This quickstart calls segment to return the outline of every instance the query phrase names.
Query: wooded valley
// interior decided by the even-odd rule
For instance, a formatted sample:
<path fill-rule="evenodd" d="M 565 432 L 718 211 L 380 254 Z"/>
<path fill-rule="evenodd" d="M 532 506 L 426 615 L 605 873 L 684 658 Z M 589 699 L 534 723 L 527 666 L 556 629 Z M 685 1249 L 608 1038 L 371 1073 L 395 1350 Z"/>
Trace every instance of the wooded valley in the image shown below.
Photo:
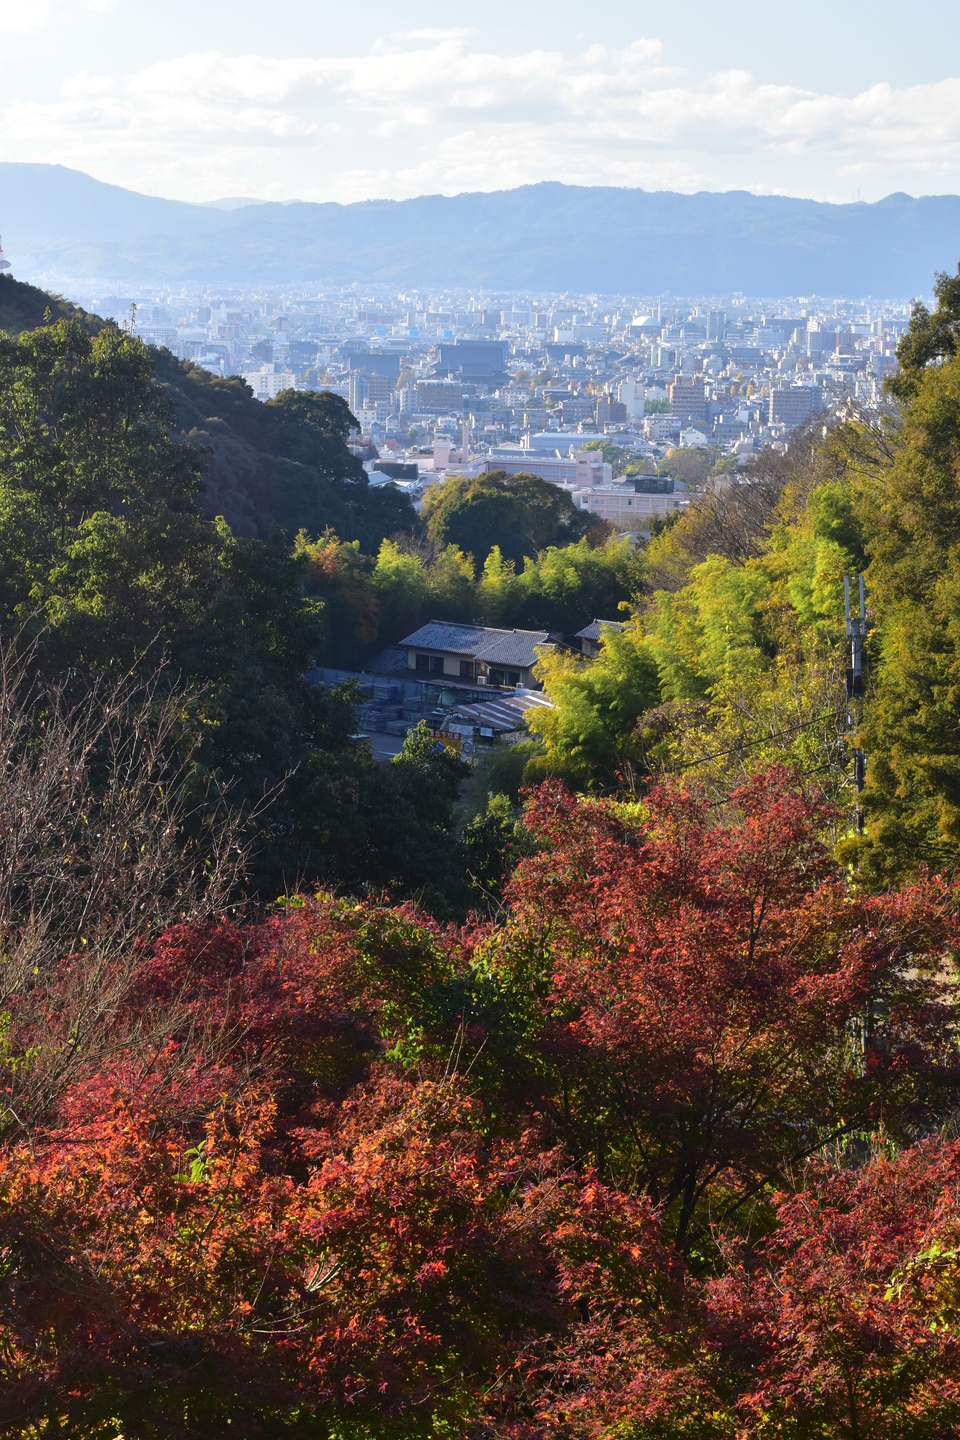
<path fill-rule="evenodd" d="M 948 1440 L 960 1429 L 960 932 L 960 275 L 937 277 L 938 309 L 916 307 L 884 405 L 809 428 L 742 474 L 706 477 L 689 509 L 636 550 L 532 476 L 441 485 L 420 516 L 391 486 L 373 489 L 347 444 L 352 417 L 337 396 L 285 392 L 267 404 L 54 297 L 0 276 L 0 1295 L 0 1430 L 15 1437 L 512 1437 L 516 1440 Z M 610 620 L 596 658 L 545 649 L 537 667 L 551 706 L 537 707 L 528 740 L 469 766 L 420 727 L 388 765 L 355 736 L 356 687 L 309 684 L 317 664 L 355 668 L 429 618 L 572 632 L 594 618 Z M 843 583 L 865 576 L 864 693 L 847 695 Z"/>

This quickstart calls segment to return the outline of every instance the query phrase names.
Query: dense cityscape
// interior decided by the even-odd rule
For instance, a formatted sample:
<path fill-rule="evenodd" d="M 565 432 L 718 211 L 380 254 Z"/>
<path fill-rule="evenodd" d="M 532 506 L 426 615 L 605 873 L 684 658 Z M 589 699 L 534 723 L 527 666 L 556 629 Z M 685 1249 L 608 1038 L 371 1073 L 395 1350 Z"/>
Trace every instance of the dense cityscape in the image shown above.
<path fill-rule="evenodd" d="M 784 450 L 791 432 L 819 412 L 833 413 L 850 399 L 876 406 L 885 377 L 896 368 L 895 348 L 909 321 L 909 305 L 802 297 L 766 301 L 737 295 L 709 298 L 425 294 L 371 292 L 358 286 L 337 293 L 215 296 L 148 294 L 137 299 L 99 294 L 80 296 L 92 311 L 135 323 L 141 337 L 215 374 L 241 374 L 259 400 L 267 400 L 287 389 L 330 390 L 346 399 L 360 427 L 359 446 L 373 483 L 394 483 L 419 503 L 425 490 L 449 475 L 531 472 L 569 491 L 576 504 L 632 533 L 646 533 L 652 517 L 688 503 L 682 480 L 667 494 L 647 480 L 669 449 L 716 446 L 743 468 L 764 449 Z M 608 448 L 606 464 L 596 453 L 598 441 Z"/>

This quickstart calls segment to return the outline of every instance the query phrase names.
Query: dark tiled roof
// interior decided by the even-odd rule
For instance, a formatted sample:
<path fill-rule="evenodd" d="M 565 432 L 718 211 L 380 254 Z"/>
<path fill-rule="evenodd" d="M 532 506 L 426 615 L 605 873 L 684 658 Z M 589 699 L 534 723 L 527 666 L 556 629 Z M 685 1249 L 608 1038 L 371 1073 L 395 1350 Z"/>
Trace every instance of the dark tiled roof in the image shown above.
<path fill-rule="evenodd" d="M 436 621 L 431 621 L 400 642 L 403 647 L 440 651 L 466 656 L 496 665 L 506 665 L 527 668 L 536 662 L 536 648 L 549 643 L 549 632 L 499 629 Z"/>
<path fill-rule="evenodd" d="M 577 633 L 575 638 L 585 640 L 596 641 L 600 639 L 603 629 L 612 629 L 618 631 L 622 631 L 624 627 L 622 623 L 595 619 Z"/>
<path fill-rule="evenodd" d="M 405 652 L 400 646 L 392 646 L 384 649 L 368 662 L 365 668 L 375 674 L 392 674 L 396 672 L 405 672 L 407 668 L 407 657 Z"/>
<path fill-rule="evenodd" d="M 490 635 L 489 641 L 477 653 L 477 658 L 491 665 L 529 667 L 535 664 L 537 659 L 536 648 L 548 643 L 549 637 L 547 632 L 529 632 L 525 631 L 501 632 L 493 631 Z"/>
<path fill-rule="evenodd" d="M 488 632 L 482 627 L 458 624 L 450 622 L 431 621 L 398 643 L 403 647 L 424 649 L 441 650 L 466 656 L 475 656 Z"/>

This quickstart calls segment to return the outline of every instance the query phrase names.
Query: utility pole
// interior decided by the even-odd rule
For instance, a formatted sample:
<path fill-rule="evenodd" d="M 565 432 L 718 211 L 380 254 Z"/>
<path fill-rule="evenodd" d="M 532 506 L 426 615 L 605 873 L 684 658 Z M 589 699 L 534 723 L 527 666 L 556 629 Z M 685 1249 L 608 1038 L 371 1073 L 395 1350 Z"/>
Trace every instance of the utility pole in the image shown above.
<path fill-rule="evenodd" d="M 844 576 L 845 632 L 851 646 L 850 663 L 845 672 L 846 706 L 846 732 L 848 736 L 853 734 L 857 727 L 857 703 L 864 693 L 862 662 L 863 641 L 865 637 L 865 606 L 864 579 L 862 573 L 859 577 L 859 614 L 851 614 L 850 599 L 850 577 Z M 864 817 L 858 796 L 865 786 L 865 754 L 859 746 L 855 746 L 853 753 L 854 769 L 854 782 L 858 797 L 854 811 L 855 830 L 858 835 L 863 835 Z"/>

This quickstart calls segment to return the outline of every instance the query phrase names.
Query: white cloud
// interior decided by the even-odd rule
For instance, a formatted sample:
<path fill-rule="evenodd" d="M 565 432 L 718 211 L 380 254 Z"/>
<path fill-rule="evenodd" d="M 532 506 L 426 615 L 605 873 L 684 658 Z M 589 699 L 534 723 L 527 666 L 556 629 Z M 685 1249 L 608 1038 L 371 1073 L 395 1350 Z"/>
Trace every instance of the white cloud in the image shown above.
<path fill-rule="evenodd" d="M 23 33 L 44 27 L 50 17 L 50 8 L 49 0 L 33 0 L 28 4 L 21 3 L 21 0 L 0 0 L 0 33 Z"/>
<path fill-rule="evenodd" d="M 111 76 L 91 75 L 84 71 L 80 71 L 61 85 L 60 90 L 61 95 L 68 100 L 80 100 L 102 94 L 112 87 L 113 83 Z"/>
<path fill-rule="evenodd" d="M 378 39 L 364 56 L 279 58 L 192 52 L 145 68 L 117 82 L 82 72 L 66 82 L 54 102 L 14 101 L 1 113 L 0 146 L 6 158 L 58 161 L 137 188 L 199 200 L 230 193 L 339 200 L 506 187 L 541 180 L 683 189 L 738 187 L 849 199 L 856 182 L 873 198 L 897 188 L 925 191 L 960 189 L 960 78 L 900 89 L 882 82 L 852 97 L 765 84 L 743 70 L 721 71 L 697 79 L 669 64 L 657 39 L 641 39 L 616 51 L 596 44 L 577 56 L 546 48 L 497 55 L 474 47 L 469 30 L 409 30 Z"/>
<path fill-rule="evenodd" d="M 0 0 L 0 33 L 23 33 L 43 28 L 65 11 L 78 10 L 102 13 L 116 7 L 121 0 Z"/>

